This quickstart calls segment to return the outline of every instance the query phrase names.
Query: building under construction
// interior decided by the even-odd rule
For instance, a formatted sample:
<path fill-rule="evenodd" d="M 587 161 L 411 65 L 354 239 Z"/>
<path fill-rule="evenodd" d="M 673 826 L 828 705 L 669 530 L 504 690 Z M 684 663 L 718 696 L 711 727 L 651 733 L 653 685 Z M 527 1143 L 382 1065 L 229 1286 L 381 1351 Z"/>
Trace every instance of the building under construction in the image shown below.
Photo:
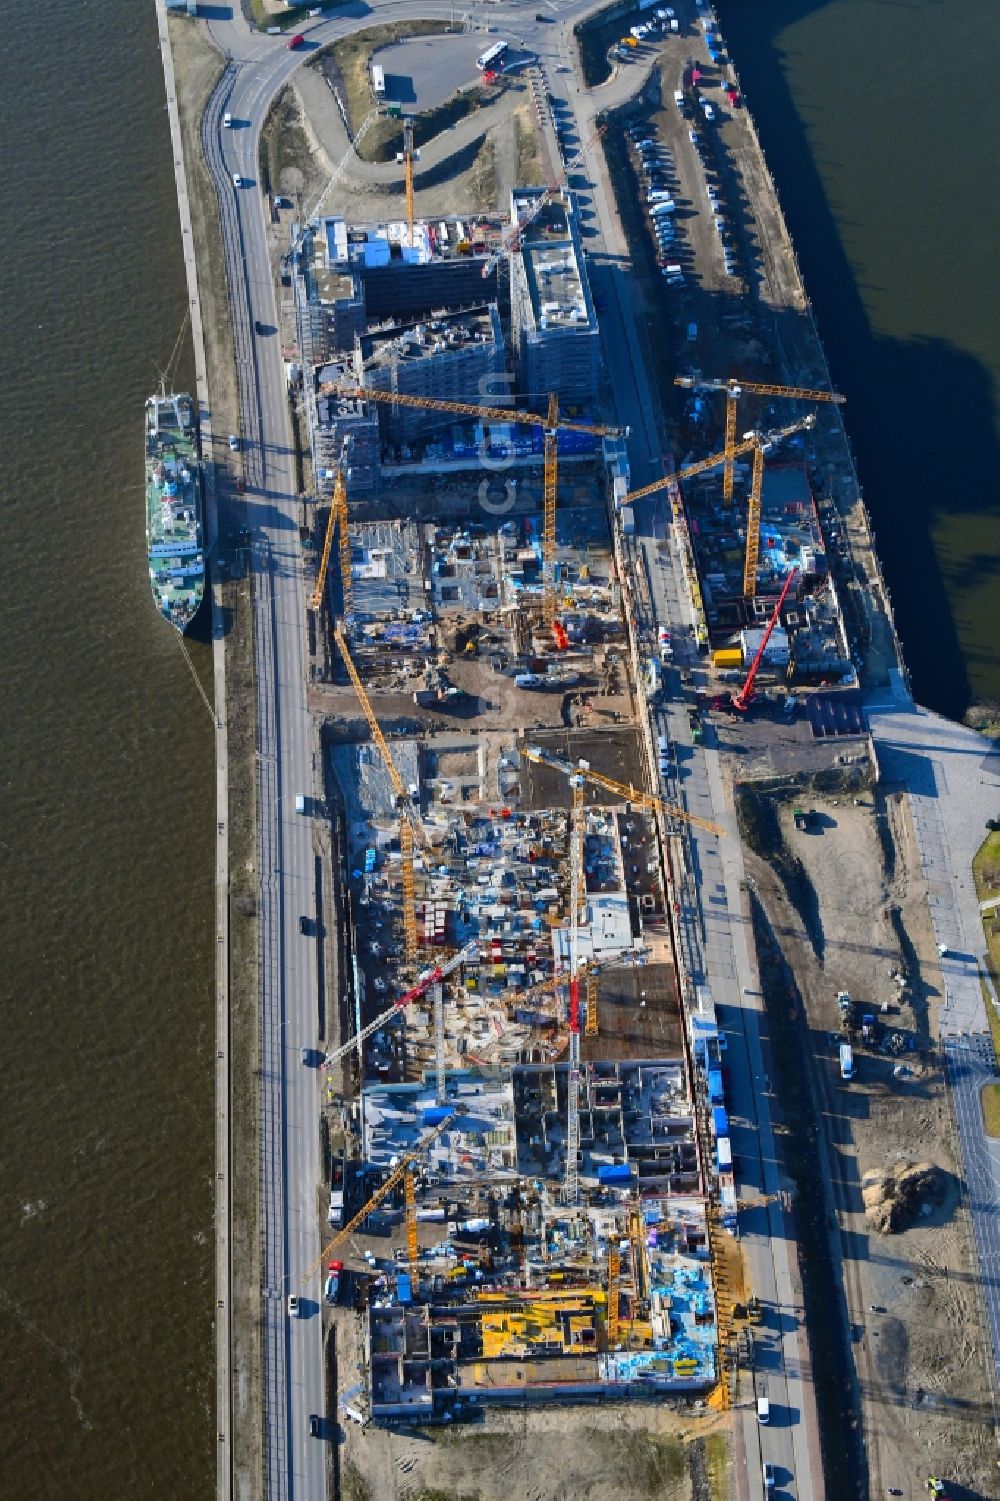
<path fill-rule="evenodd" d="M 575 404 L 589 410 L 597 398 L 601 364 L 598 323 L 581 244 L 573 195 L 565 190 L 552 197 L 524 230 L 517 249 L 510 256 L 512 342 L 518 363 L 518 388 L 526 394 L 557 392 L 563 405 Z M 523 221 L 545 190 L 538 188 L 518 188 L 512 192 L 511 222 Z"/>

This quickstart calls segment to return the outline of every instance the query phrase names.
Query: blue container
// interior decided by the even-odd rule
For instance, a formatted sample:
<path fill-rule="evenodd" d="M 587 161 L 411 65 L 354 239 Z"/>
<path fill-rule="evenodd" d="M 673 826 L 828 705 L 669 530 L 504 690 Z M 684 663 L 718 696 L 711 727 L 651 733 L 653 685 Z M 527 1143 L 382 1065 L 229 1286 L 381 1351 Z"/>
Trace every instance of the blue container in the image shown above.
<path fill-rule="evenodd" d="M 453 1113 L 452 1107 L 445 1105 L 437 1105 L 426 1107 L 423 1112 L 423 1124 L 426 1126 L 431 1126 L 439 1124 Z"/>
<path fill-rule="evenodd" d="M 707 1076 L 707 1081 L 709 1100 L 714 1105 L 724 1103 L 724 1090 L 721 1070 L 710 1070 Z"/>
<path fill-rule="evenodd" d="M 626 1163 L 598 1165 L 598 1182 L 604 1184 L 614 1184 L 629 1183 L 632 1177 L 630 1165 Z"/>
<path fill-rule="evenodd" d="M 409 1305 L 412 1301 L 412 1286 L 410 1274 L 401 1272 L 397 1274 L 396 1284 L 397 1300 L 401 1305 Z"/>
<path fill-rule="evenodd" d="M 715 1106 L 712 1111 L 713 1127 L 715 1135 L 719 1137 L 728 1135 L 728 1119 L 726 1110 L 724 1106 Z"/>

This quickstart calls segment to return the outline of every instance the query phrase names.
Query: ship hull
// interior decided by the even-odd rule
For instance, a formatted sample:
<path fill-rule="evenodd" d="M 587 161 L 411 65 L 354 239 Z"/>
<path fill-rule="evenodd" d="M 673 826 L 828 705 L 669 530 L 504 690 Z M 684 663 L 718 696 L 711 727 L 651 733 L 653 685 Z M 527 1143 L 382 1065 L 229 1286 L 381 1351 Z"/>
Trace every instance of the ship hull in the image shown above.
<path fill-rule="evenodd" d="M 146 400 L 145 443 L 145 489 L 147 552 L 151 591 L 158 612 L 182 635 L 189 629 L 198 612 L 205 591 L 205 562 L 203 546 L 203 469 L 200 461 L 196 412 L 191 397 L 162 391 Z"/>

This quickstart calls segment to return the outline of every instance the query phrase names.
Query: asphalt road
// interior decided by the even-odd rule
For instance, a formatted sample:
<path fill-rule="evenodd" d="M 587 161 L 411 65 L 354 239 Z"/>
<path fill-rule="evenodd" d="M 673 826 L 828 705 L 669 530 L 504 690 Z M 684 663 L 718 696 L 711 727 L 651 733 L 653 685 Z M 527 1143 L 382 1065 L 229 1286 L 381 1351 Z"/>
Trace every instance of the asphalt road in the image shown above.
<path fill-rule="evenodd" d="M 692 743 L 680 674 L 682 667 L 698 678 L 698 653 L 687 633 L 692 617 L 663 497 L 654 497 L 635 506 L 634 575 L 646 580 L 636 591 L 645 608 L 644 628 L 652 650 L 660 624 L 670 627 L 675 646 L 675 669 L 671 674 L 669 701 L 658 706 L 656 730 L 672 740 L 674 772 L 665 780 L 664 795 L 728 830 L 725 840 L 692 827 L 679 883 L 681 937 L 685 966 L 693 982 L 709 985 L 727 1037 L 726 1063 L 732 1077 L 727 1092 L 734 1151 L 741 1163 L 740 1196 L 777 1192 L 781 1185 L 769 1107 L 770 1085 L 760 1034 L 759 983 L 742 914 L 740 890 L 744 875 L 734 809 L 723 787 L 717 750 Z M 775 1466 L 779 1494 L 820 1501 L 823 1487 L 803 1309 L 796 1293 L 789 1253 L 790 1225 L 779 1203 L 740 1214 L 740 1231 L 748 1282 L 765 1304 L 764 1324 L 755 1332 L 754 1396 L 767 1394 L 772 1416 L 766 1428 L 757 1424 L 752 1404 L 742 1410 L 742 1442 L 746 1463 L 740 1478 L 742 1495 L 762 1496 L 762 1462 Z"/>

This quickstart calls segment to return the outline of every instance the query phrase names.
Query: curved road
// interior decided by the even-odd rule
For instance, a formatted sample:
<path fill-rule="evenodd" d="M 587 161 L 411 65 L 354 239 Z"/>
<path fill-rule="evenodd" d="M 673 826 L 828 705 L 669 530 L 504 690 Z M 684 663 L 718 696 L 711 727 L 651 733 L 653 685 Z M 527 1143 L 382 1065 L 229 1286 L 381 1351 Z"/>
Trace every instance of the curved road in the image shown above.
<path fill-rule="evenodd" d="M 453 17 L 451 0 L 372 0 L 369 14 L 316 20 L 306 28 L 309 49 L 287 50 L 286 39 L 251 32 L 236 3 L 232 14 L 202 23 L 229 63 L 206 109 L 202 133 L 206 159 L 217 190 L 233 314 L 246 492 L 244 514 L 222 517 L 220 532 L 245 523 L 253 532 L 259 745 L 260 976 L 262 999 L 262 1144 L 265 1480 L 268 1501 L 296 1498 L 324 1501 L 327 1445 L 309 1438 L 309 1416 L 325 1414 L 319 1277 L 304 1285 L 302 1275 L 319 1254 L 318 1071 L 301 1064 L 301 1050 L 317 1043 L 316 943 L 299 935 L 298 916 L 316 912 L 315 863 L 309 818 L 295 815 L 295 797 L 318 786 L 306 697 L 305 599 L 298 548 L 295 473 L 279 339 L 254 334 L 255 319 L 272 328 L 279 326 L 267 244 L 266 206 L 256 182 L 260 132 L 273 98 L 314 48 L 382 18 Z M 638 342 L 641 336 L 624 267 L 626 248 L 601 159 L 591 150 L 587 157 L 600 233 L 589 244 L 595 283 L 609 295 L 601 337 L 621 420 L 632 424 L 630 458 L 635 484 L 660 472 L 660 445 Z M 572 24 L 603 0 L 545 1 L 558 25 L 536 23 L 533 11 L 497 6 L 481 11 L 481 24 L 513 39 L 548 65 L 548 85 L 574 109 L 581 140 L 590 134 L 595 113 L 634 94 L 646 69 L 631 65 L 598 90 L 587 93 L 557 67 L 572 62 Z M 235 1485 L 231 1455 L 220 1465 L 219 1495 L 228 1499 Z M 760 1495 L 759 1461 L 751 1460 L 740 1493 Z M 287 1297 L 294 1290 L 300 1297 L 300 1317 L 287 1317 Z M 796 1490 L 800 1498 L 812 1496 L 808 1477 L 798 1472 Z M 334 1439 L 336 1413 L 323 1422 L 323 1438 Z M 232 1434 L 232 1413 L 220 1415 L 219 1430 Z M 221 120 L 227 109 L 240 124 L 227 130 Z M 767 1238 L 747 1237 L 766 1256 Z M 233 187 L 233 172 L 245 179 L 243 188 Z"/>

